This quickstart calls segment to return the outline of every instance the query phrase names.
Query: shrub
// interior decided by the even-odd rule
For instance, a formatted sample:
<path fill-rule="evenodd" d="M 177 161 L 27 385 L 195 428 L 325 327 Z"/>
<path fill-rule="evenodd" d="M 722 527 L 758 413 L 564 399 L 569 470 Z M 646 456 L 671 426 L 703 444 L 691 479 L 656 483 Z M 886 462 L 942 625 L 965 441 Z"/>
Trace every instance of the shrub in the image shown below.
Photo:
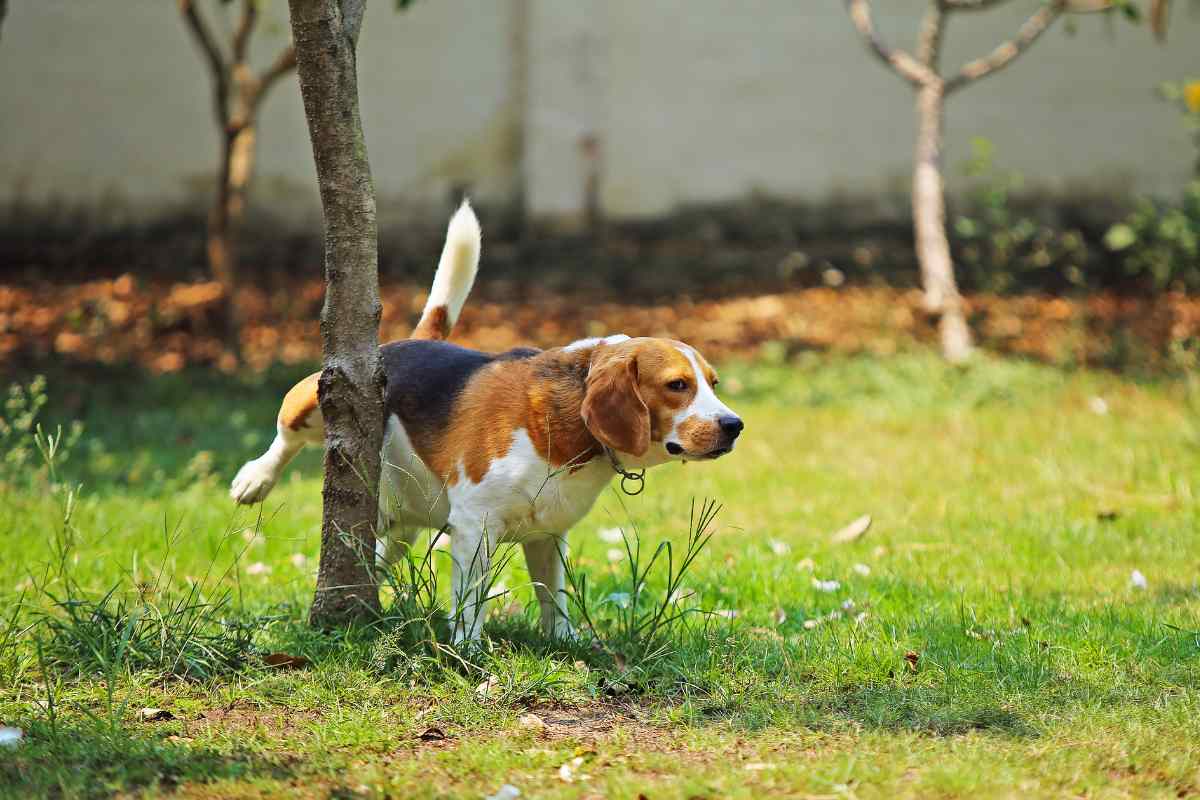
<path fill-rule="evenodd" d="M 1200 289 L 1200 180 L 1192 180 L 1186 188 L 1181 201 L 1176 205 L 1143 198 L 1135 210 L 1123 222 L 1113 225 L 1105 235 L 1105 244 L 1112 251 L 1119 254 L 1127 274 L 1148 279 L 1155 289 L 1180 288 L 1191 290 Z"/>

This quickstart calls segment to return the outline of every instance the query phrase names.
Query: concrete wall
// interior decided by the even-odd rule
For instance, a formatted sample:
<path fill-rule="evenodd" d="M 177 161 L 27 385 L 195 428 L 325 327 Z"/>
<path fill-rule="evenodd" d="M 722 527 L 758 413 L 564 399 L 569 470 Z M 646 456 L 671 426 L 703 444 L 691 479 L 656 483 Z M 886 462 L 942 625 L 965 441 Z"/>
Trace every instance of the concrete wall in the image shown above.
<path fill-rule="evenodd" d="M 819 202 L 834 197 L 867 197 L 904 188 L 913 136 L 911 92 L 862 49 L 837 0 L 423 0 L 400 15 L 384 0 L 371 5 L 360 46 L 361 93 L 368 142 L 385 224 L 421 206 L 440 205 L 461 186 L 488 203 L 524 202 L 533 215 L 578 215 L 591 192 L 607 215 L 633 216 L 663 213 L 683 203 L 731 200 L 755 191 Z M 204 67 L 170 0 L 12 0 L 0 47 L 0 200 L 62 198 L 120 215 L 151 216 L 168 206 L 205 203 L 217 146 Z M 984 134 L 996 142 L 999 162 L 1054 190 L 1086 185 L 1102 190 L 1175 192 L 1186 178 L 1194 150 L 1176 112 L 1154 96 L 1159 81 L 1200 75 L 1200 25 L 1185 5 L 1175 9 L 1170 45 L 1158 48 L 1145 30 L 1093 17 L 1080 18 L 1074 38 L 1054 29 L 1009 70 L 955 95 L 948 112 L 948 164 L 965 159 L 970 137 Z M 279 85 L 265 106 L 255 200 L 298 222 L 314 219 L 318 204 L 298 87 L 291 81 Z M 1014 0 L 997 11 L 956 17 L 947 37 L 947 66 L 981 54 L 1012 34 L 1035 0 Z M 921 0 L 876 0 L 879 27 L 894 43 L 911 43 Z M 253 49 L 264 62 L 286 41 L 286 2 L 270 0 L 267 25 Z"/>

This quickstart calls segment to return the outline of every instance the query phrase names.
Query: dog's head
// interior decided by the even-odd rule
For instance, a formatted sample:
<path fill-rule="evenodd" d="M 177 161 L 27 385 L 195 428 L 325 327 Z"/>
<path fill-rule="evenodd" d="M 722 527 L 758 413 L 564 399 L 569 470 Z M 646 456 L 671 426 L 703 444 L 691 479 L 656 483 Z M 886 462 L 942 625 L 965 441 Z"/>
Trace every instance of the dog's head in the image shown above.
<path fill-rule="evenodd" d="M 582 420 L 595 438 L 613 450 L 651 464 L 671 460 L 715 459 L 730 452 L 744 427 L 742 419 L 718 399 L 714 391 L 718 379 L 714 370 L 696 350 L 681 342 L 656 338 L 639 338 L 614 341 L 610 338 L 598 344 L 591 355 L 582 410 Z"/>

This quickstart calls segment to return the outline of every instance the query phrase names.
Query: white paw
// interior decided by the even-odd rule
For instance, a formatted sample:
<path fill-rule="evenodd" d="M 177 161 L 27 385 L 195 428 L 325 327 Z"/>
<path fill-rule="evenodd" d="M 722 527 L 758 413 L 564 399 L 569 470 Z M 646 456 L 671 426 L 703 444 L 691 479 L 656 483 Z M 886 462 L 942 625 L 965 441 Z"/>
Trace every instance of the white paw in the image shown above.
<path fill-rule="evenodd" d="M 230 485 L 230 497 L 236 502 L 242 504 L 251 504 L 256 503 L 264 499 L 272 489 L 278 476 L 269 464 L 264 464 L 259 458 L 248 462 L 240 469 Z"/>

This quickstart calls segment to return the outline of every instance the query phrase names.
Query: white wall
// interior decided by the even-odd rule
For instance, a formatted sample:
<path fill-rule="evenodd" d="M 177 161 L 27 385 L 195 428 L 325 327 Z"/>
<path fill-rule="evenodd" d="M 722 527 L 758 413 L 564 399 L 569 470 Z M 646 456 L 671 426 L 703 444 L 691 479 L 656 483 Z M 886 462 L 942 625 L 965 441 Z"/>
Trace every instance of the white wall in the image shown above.
<path fill-rule="evenodd" d="M 864 51 L 837 0 L 420 0 L 406 13 L 394 13 L 390 0 L 373 0 L 359 48 L 363 115 L 384 225 L 423 205 L 442 204 L 456 186 L 467 186 L 482 201 L 505 202 L 522 196 L 534 215 L 573 215 L 582 209 L 587 170 L 580 140 L 594 135 L 601 148 L 599 195 L 606 213 L 618 216 L 658 214 L 684 203 L 734 199 L 754 190 L 810 200 L 866 196 L 904 187 L 913 135 L 911 92 Z M 35 201 L 58 197 L 123 215 L 150 216 L 175 203 L 205 203 L 216 153 L 207 74 L 171 0 L 12 0 L 0 44 L 0 203 L 20 194 Z M 1102 190 L 1172 192 L 1182 185 L 1195 153 L 1176 112 L 1154 96 L 1159 81 L 1200 75 L 1200 26 L 1184 4 L 1175 5 L 1170 45 L 1155 47 L 1146 30 L 1084 17 L 1074 38 L 1055 28 L 1009 70 L 953 96 L 948 115 L 948 164 L 964 160 L 970 136 L 987 135 L 996 142 L 999 163 L 1053 189 L 1087 183 Z M 314 219 L 318 200 L 298 89 L 291 80 L 278 86 L 265 106 L 255 200 L 299 222 Z M 999 11 L 956 17 L 947 37 L 947 66 L 981 54 L 1012 33 L 1036 0 L 1014 0 Z M 881 30 L 897 44 L 912 41 L 921 0 L 875 0 Z M 286 2 L 269 0 L 270 27 L 255 40 L 254 51 L 264 62 L 286 41 Z"/>
<path fill-rule="evenodd" d="M 212 183 L 218 140 L 212 117 L 208 74 L 172 0 L 13 0 L 0 44 L 0 201 L 21 190 L 34 200 L 56 196 L 149 215 L 172 203 L 203 202 Z M 400 200 L 441 201 L 453 185 L 468 181 L 483 198 L 506 199 L 512 195 L 518 172 L 511 156 L 514 120 L 508 99 L 511 71 L 507 36 L 510 3 L 466 0 L 424 0 L 400 15 L 389 0 L 376 0 L 370 4 L 360 43 L 360 93 L 368 146 L 380 200 L 381 222 L 402 206 Z M 294 79 L 279 83 L 264 103 L 254 199 L 298 220 L 312 217 L 319 209 L 311 151 L 298 87 Z M 286 0 L 269 0 L 262 28 L 251 44 L 255 58 L 266 64 L 288 40 Z M 216 2 L 202 4 L 217 29 Z"/>

